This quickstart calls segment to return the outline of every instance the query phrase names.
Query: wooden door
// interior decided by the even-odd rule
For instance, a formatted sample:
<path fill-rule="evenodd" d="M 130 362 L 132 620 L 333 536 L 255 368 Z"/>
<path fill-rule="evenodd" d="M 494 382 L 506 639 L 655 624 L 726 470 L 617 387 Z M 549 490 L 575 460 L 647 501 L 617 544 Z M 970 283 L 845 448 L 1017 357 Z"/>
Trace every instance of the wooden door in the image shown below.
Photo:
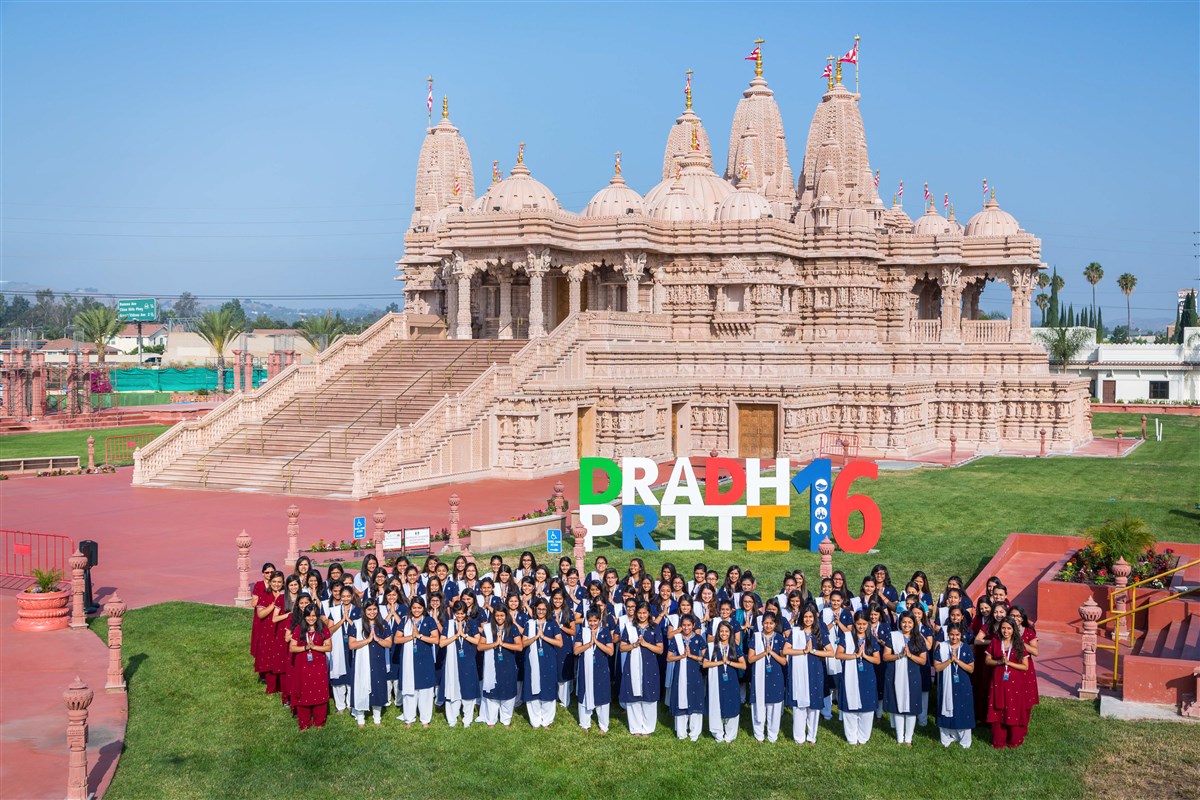
<path fill-rule="evenodd" d="M 552 325 L 556 327 L 566 319 L 570 312 L 569 305 L 569 290 L 567 281 L 565 276 L 557 274 L 554 278 L 555 304 L 555 318 Z"/>
<path fill-rule="evenodd" d="M 595 407 L 577 409 L 577 457 L 581 459 L 595 455 Z"/>
<path fill-rule="evenodd" d="M 673 403 L 671 411 L 671 451 L 673 455 L 678 456 L 679 452 L 678 444 L 679 442 L 679 413 L 682 405 Z"/>
<path fill-rule="evenodd" d="M 1106 380 L 1102 382 L 1102 402 L 1107 403 L 1115 403 L 1115 381 L 1111 380 Z"/>
<path fill-rule="evenodd" d="M 777 451 L 777 409 L 774 405 L 740 404 L 737 406 L 738 416 L 738 458 L 775 458 Z"/>

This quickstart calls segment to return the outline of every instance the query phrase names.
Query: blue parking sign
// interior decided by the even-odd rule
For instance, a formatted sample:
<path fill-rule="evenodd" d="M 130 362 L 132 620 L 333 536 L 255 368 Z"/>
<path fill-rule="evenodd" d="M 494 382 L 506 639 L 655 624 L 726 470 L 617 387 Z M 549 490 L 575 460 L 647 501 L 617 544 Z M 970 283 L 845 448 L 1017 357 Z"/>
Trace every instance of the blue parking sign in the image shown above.
<path fill-rule="evenodd" d="M 354 531 L 353 538 L 357 540 L 366 538 L 366 517 L 356 517 L 354 520 Z"/>
<path fill-rule="evenodd" d="M 548 529 L 547 534 L 547 552 L 550 554 L 562 554 L 562 535 L 560 529 Z"/>

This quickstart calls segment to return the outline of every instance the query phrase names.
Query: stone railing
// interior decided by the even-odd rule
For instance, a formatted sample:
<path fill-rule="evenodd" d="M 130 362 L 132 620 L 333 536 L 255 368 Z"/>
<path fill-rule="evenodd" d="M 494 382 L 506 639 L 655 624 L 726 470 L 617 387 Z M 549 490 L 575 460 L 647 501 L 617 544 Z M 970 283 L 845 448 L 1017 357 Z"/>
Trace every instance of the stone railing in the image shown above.
<path fill-rule="evenodd" d="M 962 336 L 963 341 L 969 343 L 1000 343 L 1009 341 L 1010 331 L 1010 324 L 1008 320 L 963 320 L 961 324 Z"/>
<path fill-rule="evenodd" d="M 185 453 L 211 449 L 229 437 L 245 422 L 260 421 L 295 398 L 298 393 L 315 388 L 338 373 L 346 365 L 370 358 L 394 340 L 407 338 L 407 319 L 405 314 L 387 314 L 361 334 L 343 337 L 322 353 L 318 354 L 312 365 L 293 364 L 254 391 L 236 394 L 199 420 L 181 422 L 135 453 L 133 484 L 146 484 Z"/>
<path fill-rule="evenodd" d="M 936 342 L 940 341 L 941 324 L 940 320 L 916 320 L 910 323 L 912 341 L 923 343 Z"/>

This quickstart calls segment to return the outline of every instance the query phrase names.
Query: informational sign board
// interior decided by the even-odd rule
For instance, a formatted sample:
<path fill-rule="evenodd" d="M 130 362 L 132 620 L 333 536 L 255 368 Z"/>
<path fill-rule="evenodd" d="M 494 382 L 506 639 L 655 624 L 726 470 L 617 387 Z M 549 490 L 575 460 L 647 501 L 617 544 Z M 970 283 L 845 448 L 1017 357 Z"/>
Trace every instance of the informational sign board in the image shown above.
<path fill-rule="evenodd" d="M 403 548 L 404 537 L 402 529 L 395 531 L 385 531 L 382 544 L 384 550 L 398 550 Z"/>
<path fill-rule="evenodd" d="M 562 534 L 560 529 L 551 528 L 547 530 L 547 552 L 550 554 L 562 554 Z"/>
<path fill-rule="evenodd" d="M 428 548 L 430 544 L 431 528 L 417 528 L 415 529 L 406 529 L 403 531 L 404 539 L 405 548 Z"/>
<path fill-rule="evenodd" d="M 355 540 L 366 539 L 366 517 L 355 517 L 353 525 L 353 537 Z"/>
<path fill-rule="evenodd" d="M 158 318 L 156 298 L 139 298 L 135 299 L 118 299 L 118 311 L 120 318 L 128 322 L 153 322 Z"/>

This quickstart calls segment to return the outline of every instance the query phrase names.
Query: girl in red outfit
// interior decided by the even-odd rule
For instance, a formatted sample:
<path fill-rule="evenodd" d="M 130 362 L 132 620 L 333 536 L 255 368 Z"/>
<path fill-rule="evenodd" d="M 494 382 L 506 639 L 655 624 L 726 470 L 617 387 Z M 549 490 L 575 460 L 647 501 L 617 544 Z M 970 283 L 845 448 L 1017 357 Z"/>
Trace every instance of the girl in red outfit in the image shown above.
<path fill-rule="evenodd" d="M 331 649 L 329 635 L 314 605 L 309 605 L 303 612 L 303 623 L 292 631 L 290 649 L 293 659 L 293 666 L 291 674 L 292 706 L 296 713 L 301 731 L 313 726 L 323 727 L 326 720 L 330 695 L 326 655 Z"/>
<path fill-rule="evenodd" d="M 1011 618 L 1005 618 L 998 627 L 998 633 L 991 641 L 986 652 L 986 663 L 993 668 L 986 719 L 992 724 L 993 747 L 997 749 L 1019 747 L 1023 741 L 1027 731 L 1032 704 L 1029 697 L 1027 675 L 1030 664 L 1024 645 L 1016 631 L 1017 627 Z"/>
<path fill-rule="evenodd" d="M 1029 668 L 1026 677 L 1031 706 L 1040 703 L 1039 697 L 1035 659 L 1039 656 L 1037 633 L 1032 622 L 1021 607 L 1013 605 L 1010 610 L 1010 616 L 1016 624 L 1017 632 L 1024 646 L 1028 660 Z"/>
<path fill-rule="evenodd" d="M 272 563 L 268 562 L 262 565 L 262 580 L 256 582 L 252 588 L 252 595 L 253 607 L 257 608 L 262 597 L 270 594 L 269 584 L 271 575 L 277 570 Z M 251 656 L 255 656 L 260 629 L 260 623 L 258 615 L 254 613 L 252 620 L 250 647 Z"/>
<path fill-rule="evenodd" d="M 272 694 L 280 691 L 280 676 L 285 670 L 287 655 L 282 636 L 278 634 L 279 623 L 275 619 L 276 614 L 283 614 L 284 602 L 284 575 L 276 570 L 268 579 L 268 591 L 260 596 L 256 612 L 256 619 L 260 625 L 255 656 L 255 669 L 266 684 L 266 694 Z"/>

